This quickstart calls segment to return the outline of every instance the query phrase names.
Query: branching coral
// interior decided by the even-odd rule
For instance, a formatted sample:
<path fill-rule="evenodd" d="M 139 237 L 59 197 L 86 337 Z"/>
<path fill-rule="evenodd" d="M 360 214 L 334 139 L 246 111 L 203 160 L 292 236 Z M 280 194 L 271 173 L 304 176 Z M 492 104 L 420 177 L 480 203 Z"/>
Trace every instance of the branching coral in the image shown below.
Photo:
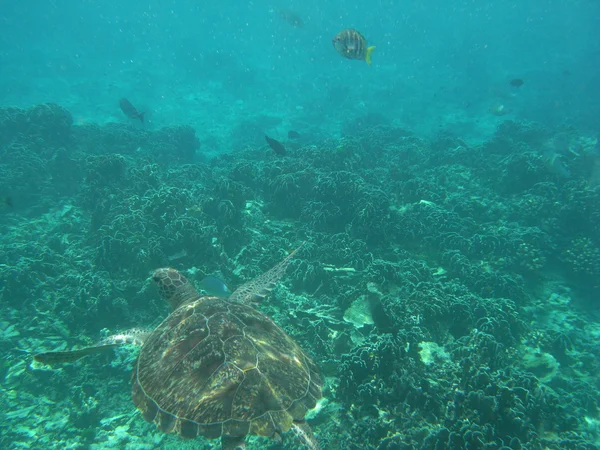
<path fill-rule="evenodd" d="M 234 153 L 218 156 L 208 164 L 196 164 L 198 142 L 191 127 L 176 127 L 154 132 L 118 124 L 71 126 L 69 114 L 52 104 L 28 110 L 0 108 L 0 189 L 16 193 L 13 210 L 8 205 L 0 215 L 0 297 L 5 305 L 0 327 L 8 362 L 1 368 L 11 386 L 1 406 L 17 405 L 0 445 L 46 446 L 59 430 L 65 446 L 154 445 L 161 441 L 129 417 L 129 387 L 116 380 L 104 397 L 111 371 L 119 371 L 119 363 L 70 367 L 56 373 L 20 364 L 22 350 L 54 349 L 66 338 L 70 347 L 89 343 L 98 338 L 100 324 L 114 329 L 148 325 L 167 312 L 144 282 L 151 270 L 168 264 L 186 272 L 193 283 L 215 273 L 234 289 L 276 263 L 303 240 L 307 242 L 288 270 L 289 282 L 260 307 L 282 325 L 318 362 L 329 381 L 325 397 L 336 407 L 319 409 L 311 423 L 334 448 L 353 449 L 590 448 L 599 397 L 592 384 L 598 369 L 597 329 L 576 307 L 580 290 L 595 301 L 600 270 L 600 193 L 588 183 L 591 146 L 572 134 L 553 136 L 537 125 L 508 122 L 488 142 L 472 147 L 445 132 L 428 141 L 382 123 L 350 131 L 341 139 L 308 137 L 283 158 L 265 152 L 263 143 L 254 147 L 243 133 L 235 136 L 241 143 Z M 570 178 L 557 177 L 544 160 L 544 141 L 559 144 L 584 142 L 573 151 L 557 151 L 569 166 Z M 556 309 L 556 294 L 548 290 L 560 291 L 564 309 Z M 68 380 L 82 387 L 63 391 Z M 532 314 L 533 304 L 546 314 Z M 557 363 L 544 368 L 538 361 Z M 27 425 L 18 429 L 16 417 Z M 52 416 L 64 410 L 63 419 Z"/>

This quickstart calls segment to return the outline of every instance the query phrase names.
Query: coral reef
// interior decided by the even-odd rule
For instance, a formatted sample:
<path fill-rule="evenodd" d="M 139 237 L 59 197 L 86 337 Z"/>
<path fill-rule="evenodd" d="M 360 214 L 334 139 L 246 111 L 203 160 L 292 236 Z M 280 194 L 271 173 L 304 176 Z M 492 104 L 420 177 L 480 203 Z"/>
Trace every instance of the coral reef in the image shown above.
<path fill-rule="evenodd" d="M 553 132 L 533 123 L 504 121 L 490 140 L 473 147 L 444 130 L 427 142 L 373 114 L 343 124 L 343 138 L 318 140 L 293 147 L 285 158 L 265 151 L 256 129 L 274 121 L 267 117 L 252 119 L 234 131 L 235 151 L 204 162 L 194 129 L 176 126 L 152 132 L 126 125 L 74 125 L 70 114 L 57 105 L 40 105 L 28 110 L 0 108 L 0 191 L 11 196 L 14 207 L 0 210 L 0 345 L 4 355 L 1 448 L 180 448 L 181 441 L 158 432 L 131 413 L 129 372 L 136 354 L 124 349 L 53 370 L 30 362 L 29 353 L 88 345 L 113 331 L 154 325 L 168 312 L 146 281 L 155 267 L 175 266 L 197 284 L 208 274 L 218 275 L 233 289 L 267 269 L 303 241 L 307 242 L 290 266 L 287 279 L 261 307 L 314 357 L 327 380 L 325 399 L 308 419 L 326 449 L 599 449 L 598 389 L 600 325 L 588 312 L 597 307 L 600 272 L 600 191 L 589 184 L 590 162 L 600 158 L 590 140 L 570 127 Z M 264 448 L 264 440 L 251 441 L 248 448 Z M 293 439 L 285 439 L 282 448 L 297 448 Z M 198 439 L 196 449 L 210 446 Z"/>

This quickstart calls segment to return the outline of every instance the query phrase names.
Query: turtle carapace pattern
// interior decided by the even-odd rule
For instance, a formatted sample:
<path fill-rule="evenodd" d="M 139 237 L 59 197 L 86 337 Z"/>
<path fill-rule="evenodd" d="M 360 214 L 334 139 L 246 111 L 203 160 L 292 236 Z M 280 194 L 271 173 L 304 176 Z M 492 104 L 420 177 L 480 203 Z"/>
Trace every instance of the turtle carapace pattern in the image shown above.
<path fill-rule="evenodd" d="M 254 308 L 252 303 L 265 297 L 284 273 L 295 251 L 280 263 L 256 279 L 238 288 L 229 299 L 200 295 L 189 281 L 174 268 L 158 269 L 152 277 L 163 299 L 170 305 L 172 312 L 144 341 L 136 362 L 132 379 L 132 399 L 145 420 L 155 423 L 161 431 L 190 439 L 200 435 L 209 438 L 221 438 L 223 450 L 244 449 L 246 436 L 250 434 L 275 438 L 292 429 L 310 450 L 320 448 L 305 420 L 306 412 L 313 408 L 321 397 L 322 379 L 315 363 L 272 319 Z M 102 346 L 68 352 L 49 352 L 37 355 L 34 359 L 45 363 L 70 362 L 95 351 L 115 346 L 105 340 Z"/>

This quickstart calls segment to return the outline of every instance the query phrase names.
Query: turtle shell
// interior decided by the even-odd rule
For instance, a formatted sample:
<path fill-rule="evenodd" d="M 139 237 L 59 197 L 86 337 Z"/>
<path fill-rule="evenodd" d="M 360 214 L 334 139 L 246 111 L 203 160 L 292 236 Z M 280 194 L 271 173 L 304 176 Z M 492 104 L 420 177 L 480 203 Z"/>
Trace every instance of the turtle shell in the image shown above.
<path fill-rule="evenodd" d="M 248 305 L 229 301 L 215 297 L 201 297 L 194 301 L 183 304 L 161 323 L 145 342 L 139 354 L 133 376 L 132 398 L 146 421 L 155 422 L 162 432 L 176 432 L 184 438 L 193 438 L 200 434 L 210 439 L 226 435 L 237 437 L 253 434 L 269 437 L 288 430 L 294 421 L 303 421 L 307 410 L 314 408 L 321 395 L 322 380 L 316 365 L 288 335 L 270 318 Z"/>

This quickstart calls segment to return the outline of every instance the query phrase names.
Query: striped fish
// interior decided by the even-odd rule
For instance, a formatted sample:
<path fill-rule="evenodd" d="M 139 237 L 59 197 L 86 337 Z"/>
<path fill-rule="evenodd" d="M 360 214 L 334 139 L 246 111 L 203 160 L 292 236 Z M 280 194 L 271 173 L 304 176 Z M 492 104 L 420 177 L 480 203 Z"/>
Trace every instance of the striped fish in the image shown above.
<path fill-rule="evenodd" d="M 362 35 L 361 33 L 353 29 L 345 29 L 336 35 L 333 39 L 333 46 L 339 54 L 346 58 L 356 60 L 365 60 L 370 66 L 371 62 L 371 54 L 375 48 L 374 46 L 368 47 L 366 39 Z"/>

